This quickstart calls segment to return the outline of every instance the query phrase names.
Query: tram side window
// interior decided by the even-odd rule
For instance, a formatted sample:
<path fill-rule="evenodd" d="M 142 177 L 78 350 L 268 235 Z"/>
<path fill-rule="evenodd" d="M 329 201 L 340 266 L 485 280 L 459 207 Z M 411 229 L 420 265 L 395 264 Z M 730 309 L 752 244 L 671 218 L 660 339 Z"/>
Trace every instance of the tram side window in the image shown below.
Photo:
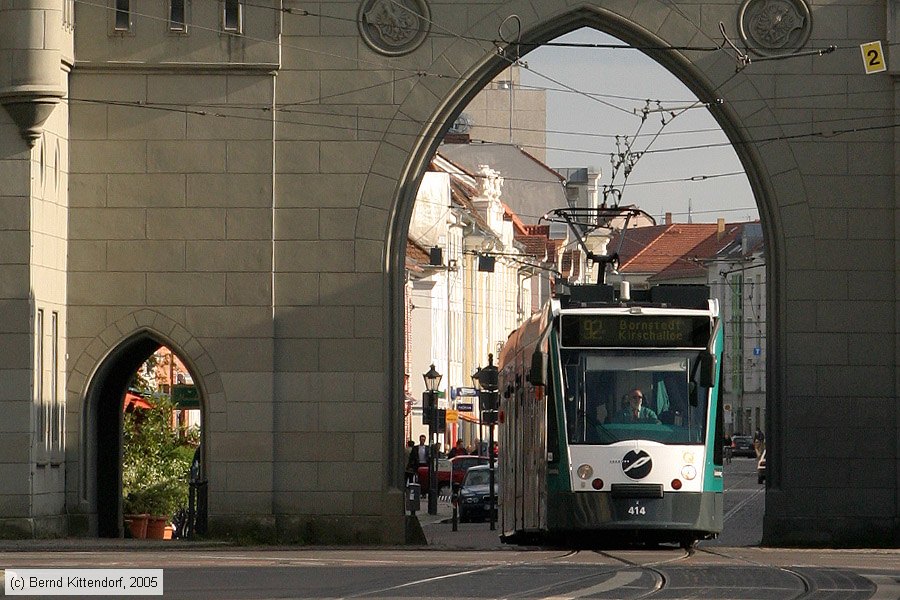
<path fill-rule="evenodd" d="M 547 428 L 547 442 L 546 446 L 548 455 L 547 458 L 549 462 L 558 462 L 560 457 L 559 438 L 559 431 L 555 399 L 553 395 L 553 386 L 547 386 L 547 396 L 544 402 L 547 412 L 546 416 Z"/>

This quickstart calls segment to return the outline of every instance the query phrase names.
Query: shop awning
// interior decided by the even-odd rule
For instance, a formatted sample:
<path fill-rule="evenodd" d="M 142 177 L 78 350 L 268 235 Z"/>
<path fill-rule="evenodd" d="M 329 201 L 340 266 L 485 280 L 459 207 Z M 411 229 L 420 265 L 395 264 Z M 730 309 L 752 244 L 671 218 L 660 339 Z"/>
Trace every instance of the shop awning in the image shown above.
<path fill-rule="evenodd" d="M 130 391 L 126 391 L 123 403 L 123 412 L 127 411 L 130 407 L 132 410 L 139 409 L 145 410 L 153 407 L 143 396 Z"/>

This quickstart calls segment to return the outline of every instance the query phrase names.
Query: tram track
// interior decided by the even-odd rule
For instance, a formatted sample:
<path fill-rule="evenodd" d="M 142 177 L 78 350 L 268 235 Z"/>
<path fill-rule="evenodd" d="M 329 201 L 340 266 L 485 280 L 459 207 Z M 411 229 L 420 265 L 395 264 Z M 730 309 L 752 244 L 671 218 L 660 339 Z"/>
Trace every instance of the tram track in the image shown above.
<path fill-rule="evenodd" d="M 542 600 L 573 600 L 602 592 L 607 592 L 633 583 L 639 579 L 640 575 L 634 577 L 634 571 L 650 572 L 655 582 L 652 590 L 633 596 L 634 599 L 646 598 L 666 588 L 667 579 L 664 573 L 655 567 L 688 559 L 694 554 L 693 549 L 688 549 L 680 556 L 650 563 L 639 563 L 617 556 L 610 551 L 593 550 L 591 552 L 607 559 L 622 563 L 622 566 L 604 569 L 604 570 L 538 587 L 522 590 L 514 594 L 503 596 L 501 600 L 515 600 L 519 598 L 531 598 L 538 597 Z M 595 580 L 599 577 L 604 577 L 602 581 L 586 587 L 570 589 L 572 585 Z M 570 556 L 578 554 L 581 550 L 575 550 Z M 562 589 L 567 589 L 567 591 L 553 592 Z"/>
<path fill-rule="evenodd" d="M 681 556 L 662 561 L 645 564 L 636 563 L 623 558 L 618 557 L 607 551 L 598 551 L 598 553 L 613 560 L 617 560 L 633 568 L 643 569 L 652 573 L 657 582 L 653 589 L 645 593 L 634 597 L 637 599 L 650 597 L 666 589 L 668 579 L 665 573 L 656 567 L 683 561 L 687 560 L 695 554 L 695 550 L 692 546 L 691 548 L 683 549 Z"/>
<path fill-rule="evenodd" d="M 789 600 L 809 600 L 815 597 L 818 589 L 814 581 L 806 575 L 794 569 L 764 563 L 740 556 L 736 556 L 720 551 L 703 548 L 699 548 L 698 551 L 707 554 L 743 563 L 760 568 L 776 570 L 785 573 L 798 580 L 803 588 L 798 594 Z"/>

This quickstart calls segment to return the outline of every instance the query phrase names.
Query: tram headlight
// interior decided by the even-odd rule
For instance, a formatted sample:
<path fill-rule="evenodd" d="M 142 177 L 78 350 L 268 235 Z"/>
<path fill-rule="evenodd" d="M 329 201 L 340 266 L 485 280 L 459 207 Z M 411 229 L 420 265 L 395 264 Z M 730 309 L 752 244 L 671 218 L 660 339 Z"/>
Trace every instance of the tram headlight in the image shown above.
<path fill-rule="evenodd" d="M 690 464 L 694 463 L 695 458 L 693 453 L 691 452 L 685 452 L 683 455 L 683 461 L 686 463 Z"/>
<path fill-rule="evenodd" d="M 578 467 L 577 472 L 578 477 L 583 480 L 587 480 L 591 478 L 593 474 L 593 468 L 588 464 L 583 464 Z"/>
<path fill-rule="evenodd" d="M 696 468 L 692 465 L 685 465 L 681 471 L 682 477 L 687 480 L 692 480 L 696 477 L 697 473 Z"/>

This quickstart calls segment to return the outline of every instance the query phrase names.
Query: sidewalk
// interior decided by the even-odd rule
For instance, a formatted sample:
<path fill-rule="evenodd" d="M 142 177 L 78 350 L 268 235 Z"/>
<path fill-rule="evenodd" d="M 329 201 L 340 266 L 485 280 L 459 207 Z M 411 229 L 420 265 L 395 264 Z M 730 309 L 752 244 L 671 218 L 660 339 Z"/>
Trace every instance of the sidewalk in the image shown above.
<path fill-rule="evenodd" d="M 187 550 L 241 548 L 246 549 L 250 546 L 219 540 L 178 540 L 174 542 L 161 540 L 141 540 L 118 538 L 53 538 L 40 539 L 0 540 L 0 552 L 82 552 L 86 551 L 115 552 L 178 551 Z M 427 510 L 427 500 L 423 499 L 414 519 L 419 522 L 426 547 L 437 549 L 486 550 L 501 550 L 511 548 L 499 540 L 499 524 L 496 530 L 491 531 L 489 522 L 458 523 L 458 531 L 452 531 L 452 506 L 448 498 L 441 498 L 438 503 L 436 515 L 428 515 Z M 422 537 L 418 536 L 419 543 L 410 539 L 410 545 L 422 547 Z M 275 547 L 263 543 L 260 547 Z"/>
<path fill-rule="evenodd" d="M 423 500 L 421 504 L 422 511 L 415 513 L 427 541 L 428 547 L 443 550 L 451 549 L 466 550 L 510 550 L 510 546 L 502 543 L 499 538 L 500 532 L 498 524 L 496 530 L 491 531 L 489 522 L 467 523 L 458 523 L 458 531 L 452 531 L 452 507 L 449 501 L 439 500 L 436 515 L 428 515 L 427 510 L 427 501 Z"/>

